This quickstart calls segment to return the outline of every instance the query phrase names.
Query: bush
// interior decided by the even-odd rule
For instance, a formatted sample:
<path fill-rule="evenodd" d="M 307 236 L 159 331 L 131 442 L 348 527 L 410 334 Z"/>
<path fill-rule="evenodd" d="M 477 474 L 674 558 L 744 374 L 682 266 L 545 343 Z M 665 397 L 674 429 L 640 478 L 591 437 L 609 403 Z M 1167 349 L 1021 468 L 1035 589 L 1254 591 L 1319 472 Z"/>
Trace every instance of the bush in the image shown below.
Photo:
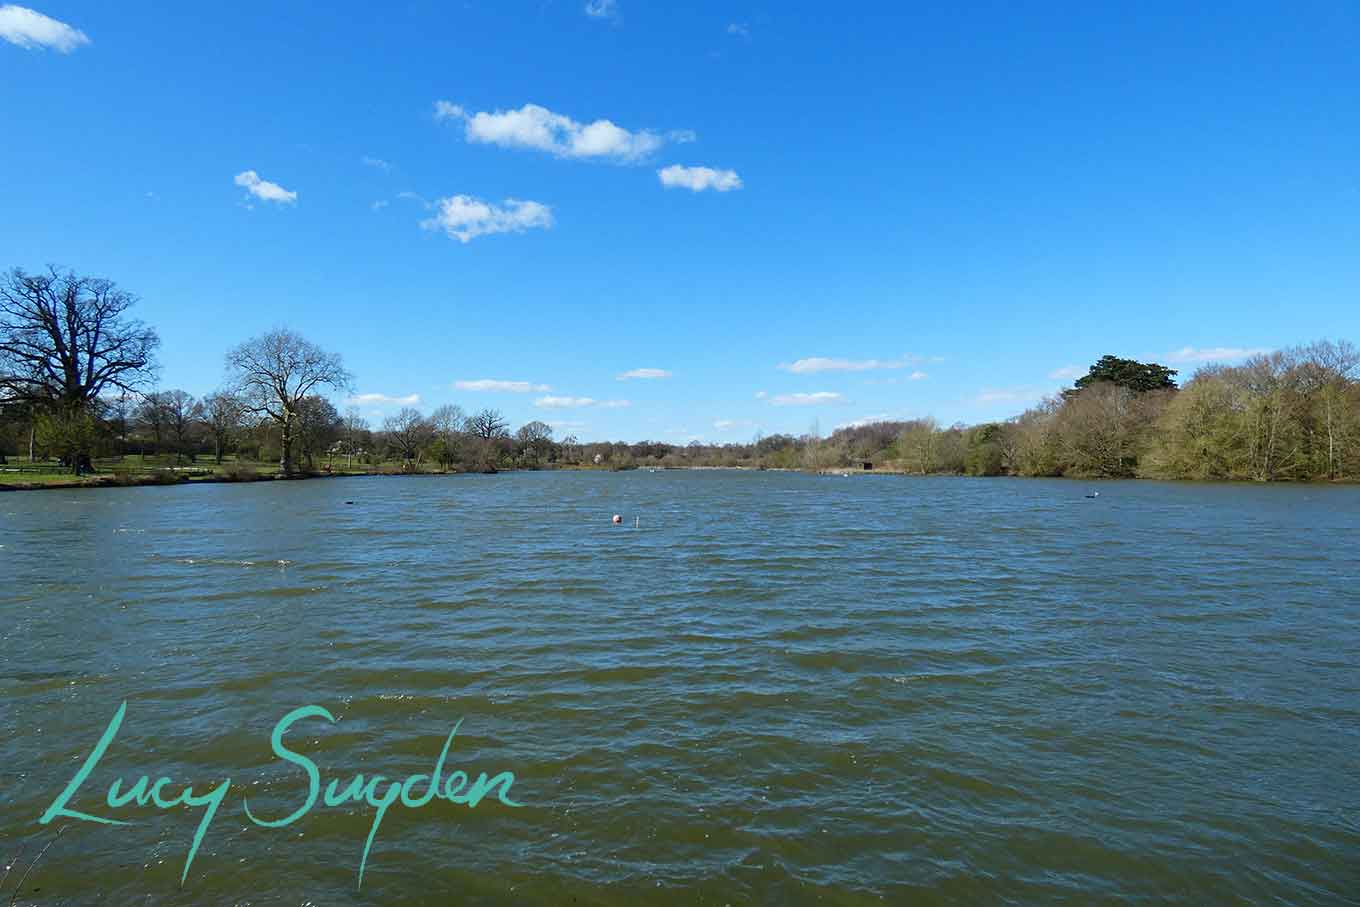
<path fill-rule="evenodd" d="M 225 466 L 216 473 L 217 477 L 224 481 L 231 482 L 243 482 L 259 480 L 261 477 L 257 470 L 238 461 Z"/>

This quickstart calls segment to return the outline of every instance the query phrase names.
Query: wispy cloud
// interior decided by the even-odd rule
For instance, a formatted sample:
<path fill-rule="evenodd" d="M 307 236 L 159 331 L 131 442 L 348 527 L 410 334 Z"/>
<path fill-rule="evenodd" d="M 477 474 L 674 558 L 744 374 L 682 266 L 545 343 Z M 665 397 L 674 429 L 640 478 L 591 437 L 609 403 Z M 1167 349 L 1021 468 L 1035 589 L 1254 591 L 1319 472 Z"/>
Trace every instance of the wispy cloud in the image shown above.
<path fill-rule="evenodd" d="M 748 429 L 756 427 L 756 423 L 752 420 L 740 419 L 718 419 L 713 422 L 713 427 L 719 431 L 730 431 Z"/>
<path fill-rule="evenodd" d="M 465 244 L 479 236 L 503 233 L 520 232 L 535 228 L 546 229 L 554 225 L 550 207 L 538 202 L 508 199 L 497 205 L 466 195 L 458 195 L 437 200 L 434 206 L 437 214 L 420 222 L 421 228 L 429 230 L 442 230 L 449 236 Z"/>
<path fill-rule="evenodd" d="M 1055 380 L 1066 381 L 1073 380 L 1087 373 L 1088 369 L 1075 365 L 1068 365 L 1055 369 L 1047 374 L 1050 380 Z"/>
<path fill-rule="evenodd" d="M 395 396 L 379 393 L 363 393 L 348 398 L 345 402 L 350 405 L 390 405 L 411 406 L 418 405 L 421 401 L 420 395 L 415 393 L 404 396 Z"/>
<path fill-rule="evenodd" d="M 668 370 L 653 368 L 639 368 L 622 373 L 617 376 L 617 380 L 624 381 L 624 380 L 641 379 L 647 380 L 656 379 L 664 379 L 672 377 L 672 372 Z"/>
<path fill-rule="evenodd" d="M 617 0 L 588 0 L 584 7 L 584 11 L 587 16 L 596 19 L 617 20 L 618 16 Z"/>
<path fill-rule="evenodd" d="M 485 379 L 459 380 L 454 382 L 455 389 L 467 391 L 488 392 L 533 393 L 545 393 L 551 390 L 551 386 L 544 384 L 536 384 L 524 381 Z"/>
<path fill-rule="evenodd" d="M 1160 358 L 1172 364 L 1187 364 L 1234 361 L 1252 356 L 1271 352 L 1271 348 L 1259 348 L 1221 347 L 1199 348 L 1187 346 L 1165 354 Z"/>
<path fill-rule="evenodd" d="M 909 354 L 898 359 L 892 360 L 866 359 L 862 360 L 822 357 L 811 357 L 797 360 L 790 363 L 781 363 L 777 368 L 796 374 L 811 374 L 835 371 L 857 372 L 884 369 L 902 369 L 921 362 L 938 360 Z M 917 371 L 911 375 L 912 380 L 920 380 L 927 377 L 926 373 Z"/>
<path fill-rule="evenodd" d="M 378 211 L 389 206 L 389 201 L 380 199 L 371 203 L 371 210 Z"/>
<path fill-rule="evenodd" d="M 0 38 L 25 49 L 52 49 L 65 54 L 92 42 L 85 33 L 65 23 L 25 7 L 12 4 L 0 5 Z"/>
<path fill-rule="evenodd" d="M 978 393 L 972 401 L 978 404 L 1017 403 L 1029 403 L 1039 400 L 1046 391 L 1028 386 L 1019 386 L 1003 388 L 987 388 Z"/>
<path fill-rule="evenodd" d="M 847 402 L 840 392 L 824 392 L 784 394 L 774 396 L 771 400 L 772 405 L 783 406 L 823 405 Z"/>
<path fill-rule="evenodd" d="M 528 103 L 518 109 L 469 113 L 460 105 L 441 100 L 435 103 L 435 117 L 439 120 L 458 120 L 464 124 L 466 140 L 471 143 L 491 144 L 506 148 L 541 151 L 563 158 L 607 160 L 618 162 L 632 162 L 645 158 L 664 145 L 666 141 L 693 141 L 693 132 L 677 130 L 665 136 L 648 129 L 631 131 L 603 118 L 585 124 L 536 104 Z"/>
<path fill-rule="evenodd" d="M 365 165 L 385 172 L 390 172 L 392 165 L 388 161 L 378 158 L 365 155 L 361 159 L 361 163 Z"/>
<path fill-rule="evenodd" d="M 255 170 L 248 170 L 237 174 L 234 178 L 235 185 L 245 188 L 249 194 L 261 200 L 283 204 L 290 204 L 295 203 L 298 197 L 297 192 L 287 190 L 278 184 L 261 178 Z"/>
<path fill-rule="evenodd" d="M 680 165 L 671 165 L 657 171 L 661 184 L 666 188 L 685 188 L 695 192 L 710 190 L 724 192 L 740 189 L 744 185 L 735 170 L 721 170 L 700 166 L 688 167 Z"/>
<path fill-rule="evenodd" d="M 631 406 L 631 402 L 627 400 L 599 400 L 589 397 L 557 396 L 545 396 L 535 400 L 534 405 L 541 408 L 555 409 L 596 407 L 605 408 L 619 408 Z"/>
<path fill-rule="evenodd" d="M 757 391 L 754 395 L 756 399 L 766 399 L 768 396 L 768 392 L 763 390 Z"/>
<path fill-rule="evenodd" d="M 749 24 L 733 22 L 728 24 L 726 28 L 726 33 L 730 35 L 737 36 L 743 38 L 749 38 L 750 34 L 750 29 Z"/>
<path fill-rule="evenodd" d="M 912 381 L 926 380 L 929 376 L 928 373 L 918 370 L 913 372 L 907 377 Z"/>

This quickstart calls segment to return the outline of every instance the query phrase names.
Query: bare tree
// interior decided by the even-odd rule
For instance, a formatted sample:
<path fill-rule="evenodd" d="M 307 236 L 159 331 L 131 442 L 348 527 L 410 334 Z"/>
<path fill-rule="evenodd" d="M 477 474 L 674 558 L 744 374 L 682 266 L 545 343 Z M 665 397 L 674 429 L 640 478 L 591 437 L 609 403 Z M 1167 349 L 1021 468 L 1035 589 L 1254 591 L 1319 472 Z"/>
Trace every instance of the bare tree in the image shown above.
<path fill-rule="evenodd" d="M 901 432 L 897 442 L 901 457 L 911 470 L 923 475 L 935 472 L 939 464 L 939 453 L 941 434 L 938 424 L 932 417 L 909 421 Z"/>
<path fill-rule="evenodd" d="M 127 391 L 121 389 L 118 394 L 102 400 L 106 423 L 116 442 L 116 455 L 121 456 L 125 452 L 130 426 L 134 413 L 134 395 Z"/>
<path fill-rule="evenodd" d="M 383 428 L 389 443 L 404 461 L 416 461 L 425 445 L 431 440 L 433 429 L 429 421 L 415 408 L 405 407 L 396 415 L 385 419 Z"/>
<path fill-rule="evenodd" d="M 468 418 L 467 423 L 467 429 L 476 436 L 485 440 L 490 440 L 507 437 L 508 423 L 498 410 L 484 409 Z"/>
<path fill-rule="evenodd" d="M 468 420 L 461 407 L 451 404 L 446 404 L 435 409 L 431 415 L 430 422 L 435 435 L 452 449 L 456 447 L 459 436 L 465 431 Z"/>
<path fill-rule="evenodd" d="M 369 430 L 368 422 L 362 417 L 360 409 L 356 406 L 350 406 L 345 410 L 343 428 L 342 449 L 346 456 L 346 469 L 351 465 L 353 456 L 361 451 L 361 443 L 364 436 Z"/>
<path fill-rule="evenodd" d="M 1111 478 L 1126 478 L 1134 475 L 1138 457 L 1138 433 L 1142 421 L 1138 417 L 1138 405 L 1142 395 L 1126 387 L 1109 382 L 1102 381 L 1088 385 L 1068 397 L 1058 418 L 1058 434 L 1068 473 L 1075 475 Z"/>
<path fill-rule="evenodd" d="M 432 414 L 430 420 L 434 443 L 431 448 L 432 455 L 446 471 L 459 459 L 462 452 L 464 436 L 468 420 L 462 408 L 453 404 L 439 406 Z"/>
<path fill-rule="evenodd" d="M 580 457 L 580 443 L 577 437 L 573 434 L 568 436 L 563 439 L 562 444 L 564 455 L 567 460 L 571 462 L 578 462 Z"/>
<path fill-rule="evenodd" d="M 164 392 L 160 395 L 167 426 L 173 438 L 177 464 L 185 453 L 202 418 L 203 413 L 202 406 L 193 396 L 182 390 L 176 389 Z"/>
<path fill-rule="evenodd" d="M 293 448 L 294 427 L 301 401 L 321 386 L 341 390 L 349 388 L 352 378 L 338 354 L 329 353 L 292 331 L 280 328 L 267 332 L 240 345 L 227 354 L 226 365 L 248 410 L 270 420 L 280 427 L 281 439 L 280 471 L 286 475 L 294 471 Z"/>
<path fill-rule="evenodd" d="M 135 412 L 134 417 L 139 430 L 144 436 L 149 435 L 153 445 L 153 451 L 158 454 L 162 452 L 169 421 L 164 391 L 152 390 L 142 395 L 142 399 Z M 144 443 L 140 451 L 145 455 Z"/>
<path fill-rule="evenodd" d="M 1354 410 L 1347 405 L 1352 382 L 1360 368 L 1360 351 L 1350 342 L 1319 341 L 1299 350 L 1301 361 L 1300 369 L 1313 373 L 1315 378 L 1310 389 L 1320 413 L 1320 419 L 1326 439 L 1326 477 L 1331 480 L 1337 477 L 1341 458 L 1348 448 L 1354 422 Z"/>
<path fill-rule="evenodd" d="M 224 390 L 215 392 L 203 400 L 204 418 L 213 440 L 215 462 L 221 465 L 225 450 L 233 443 L 242 427 L 245 411 L 241 400 L 233 393 Z"/>
<path fill-rule="evenodd" d="M 299 452 L 310 470 L 314 467 L 314 457 L 324 450 L 329 450 L 343 432 L 343 421 L 332 403 L 321 396 L 312 395 L 302 399 L 298 407 L 295 434 Z"/>
<path fill-rule="evenodd" d="M 160 341 L 154 330 L 125 315 L 137 298 L 117 288 L 110 280 L 78 276 L 52 267 L 44 274 L 28 274 L 18 268 L 0 277 L 0 397 L 23 402 L 83 408 L 107 390 L 135 391 L 154 373 L 154 352 Z"/>
<path fill-rule="evenodd" d="M 552 428 L 544 422 L 535 420 L 527 423 L 519 429 L 516 435 L 516 439 L 522 451 L 528 453 L 536 464 L 540 462 L 544 456 L 550 453 L 552 448 Z"/>

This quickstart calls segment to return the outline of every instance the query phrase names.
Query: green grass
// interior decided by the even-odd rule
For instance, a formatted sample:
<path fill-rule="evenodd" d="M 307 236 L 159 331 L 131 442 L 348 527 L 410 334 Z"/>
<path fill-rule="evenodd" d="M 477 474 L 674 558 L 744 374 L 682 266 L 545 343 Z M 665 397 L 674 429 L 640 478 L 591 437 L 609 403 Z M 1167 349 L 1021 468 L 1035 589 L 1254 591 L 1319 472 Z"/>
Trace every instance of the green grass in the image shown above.
<path fill-rule="evenodd" d="M 172 483 L 178 481 L 250 481 L 259 478 L 271 478 L 278 474 L 278 461 L 259 461 L 227 455 L 219 465 L 212 456 L 200 456 L 193 460 L 168 454 L 152 455 L 131 454 L 120 457 L 101 457 L 93 460 L 94 472 L 77 476 L 53 459 L 38 459 L 32 462 L 25 457 L 9 457 L 7 464 L 0 464 L 0 485 L 17 486 L 87 485 Z M 357 475 L 445 474 L 438 464 L 426 462 L 409 471 L 400 460 L 385 460 L 373 463 L 353 463 L 347 467 L 342 457 L 330 462 L 332 476 Z M 319 458 L 315 463 L 315 472 L 324 474 L 327 461 Z M 570 467 L 609 469 L 608 463 L 600 466 Z"/>

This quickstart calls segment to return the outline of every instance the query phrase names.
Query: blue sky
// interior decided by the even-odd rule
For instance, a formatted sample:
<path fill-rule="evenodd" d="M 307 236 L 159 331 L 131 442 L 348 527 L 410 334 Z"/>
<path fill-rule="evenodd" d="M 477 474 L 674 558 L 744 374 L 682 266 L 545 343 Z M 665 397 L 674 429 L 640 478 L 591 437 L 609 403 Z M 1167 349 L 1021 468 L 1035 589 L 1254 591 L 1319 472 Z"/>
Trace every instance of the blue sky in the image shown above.
<path fill-rule="evenodd" d="M 1360 13 L 1355 4 L 910 4 L 570 2 L 121 4 L 34 0 L 35 7 L 0 6 L 0 265 L 36 269 L 50 262 L 112 278 L 142 298 L 138 313 L 162 334 L 162 385 L 204 394 L 220 384 L 226 348 L 271 326 L 287 325 L 344 356 L 374 422 L 412 397 L 425 411 L 445 402 L 501 408 L 516 425 L 537 417 L 583 439 L 732 440 L 871 418 L 927 415 L 969 422 L 1012 415 L 1105 353 L 1158 359 L 1190 373 L 1199 361 L 1329 337 L 1360 340 Z M 667 376 L 619 378 L 640 369 Z"/>

